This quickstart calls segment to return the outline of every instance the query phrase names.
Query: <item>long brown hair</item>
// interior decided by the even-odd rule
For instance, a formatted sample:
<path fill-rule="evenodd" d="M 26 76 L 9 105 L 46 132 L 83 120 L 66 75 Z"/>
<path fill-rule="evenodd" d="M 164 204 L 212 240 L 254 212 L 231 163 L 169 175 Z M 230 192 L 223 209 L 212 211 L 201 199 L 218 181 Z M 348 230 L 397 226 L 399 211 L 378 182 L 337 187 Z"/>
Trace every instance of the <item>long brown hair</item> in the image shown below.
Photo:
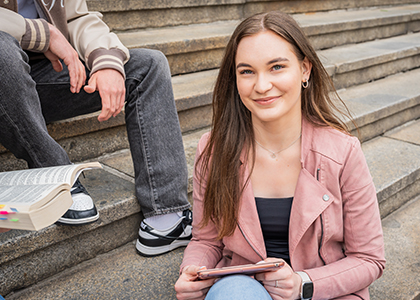
<path fill-rule="evenodd" d="M 203 219 L 201 225 L 205 226 L 210 220 L 215 223 L 219 231 L 218 238 L 232 235 L 237 225 L 240 197 L 250 178 L 244 178 L 241 158 L 241 153 L 245 154 L 244 164 L 248 160 L 247 156 L 250 152 L 255 154 L 254 134 L 250 112 L 243 104 L 239 96 L 236 84 L 236 71 L 235 60 L 239 42 L 245 37 L 254 35 L 262 31 L 269 30 L 277 34 L 291 44 L 299 61 L 303 61 L 305 57 L 312 63 L 309 85 L 306 89 L 302 89 L 301 98 L 302 117 L 317 126 L 330 126 L 344 132 L 349 133 L 346 124 L 339 119 L 338 113 L 352 120 L 349 112 L 343 101 L 338 97 L 331 80 L 306 36 L 293 18 L 283 13 L 274 11 L 268 13 L 258 14 L 245 19 L 235 30 L 230 39 L 226 48 L 214 89 L 212 106 L 213 110 L 212 129 L 208 143 L 197 161 L 195 174 L 199 174 L 201 182 L 206 181 L 204 195 L 204 206 Z M 335 105 L 334 101 L 338 99 L 339 106 Z M 335 99 L 330 98 L 331 91 Z"/>

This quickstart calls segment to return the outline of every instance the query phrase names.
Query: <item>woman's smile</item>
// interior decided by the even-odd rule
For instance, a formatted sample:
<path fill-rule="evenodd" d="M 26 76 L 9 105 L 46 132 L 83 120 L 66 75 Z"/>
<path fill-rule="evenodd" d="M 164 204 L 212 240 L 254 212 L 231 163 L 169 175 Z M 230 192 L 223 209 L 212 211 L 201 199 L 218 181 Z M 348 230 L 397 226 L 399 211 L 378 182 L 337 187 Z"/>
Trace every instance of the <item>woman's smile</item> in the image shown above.
<path fill-rule="evenodd" d="M 273 103 L 277 100 L 279 100 L 281 96 L 271 96 L 269 97 L 260 98 L 256 99 L 253 99 L 257 104 L 262 105 L 269 105 Z"/>

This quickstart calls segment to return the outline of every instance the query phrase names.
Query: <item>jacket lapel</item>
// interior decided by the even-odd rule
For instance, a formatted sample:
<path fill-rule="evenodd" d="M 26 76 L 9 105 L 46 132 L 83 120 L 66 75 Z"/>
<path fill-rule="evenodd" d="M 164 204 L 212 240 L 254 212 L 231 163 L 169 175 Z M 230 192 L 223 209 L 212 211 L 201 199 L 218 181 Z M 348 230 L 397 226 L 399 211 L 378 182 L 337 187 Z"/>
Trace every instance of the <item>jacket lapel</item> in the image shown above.
<path fill-rule="evenodd" d="M 318 217 L 334 200 L 334 196 L 311 175 L 306 169 L 302 169 L 299 176 L 291 211 L 289 229 L 289 251 L 291 257 L 302 237 L 311 225 Z"/>

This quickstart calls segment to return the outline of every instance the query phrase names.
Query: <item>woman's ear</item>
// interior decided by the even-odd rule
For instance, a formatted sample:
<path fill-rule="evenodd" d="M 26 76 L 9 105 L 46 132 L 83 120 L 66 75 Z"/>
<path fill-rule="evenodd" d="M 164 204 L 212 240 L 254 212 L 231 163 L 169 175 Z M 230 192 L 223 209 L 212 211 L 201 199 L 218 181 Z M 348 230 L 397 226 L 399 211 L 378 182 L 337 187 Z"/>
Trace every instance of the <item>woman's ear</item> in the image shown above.
<path fill-rule="evenodd" d="M 308 59 L 306 56 L 302 62 L 302 72 L 303 70 L 302 77 L 302 81 L 306 81 L 310 79 L 310 76 L 312 68 L 312 64 Z"/>

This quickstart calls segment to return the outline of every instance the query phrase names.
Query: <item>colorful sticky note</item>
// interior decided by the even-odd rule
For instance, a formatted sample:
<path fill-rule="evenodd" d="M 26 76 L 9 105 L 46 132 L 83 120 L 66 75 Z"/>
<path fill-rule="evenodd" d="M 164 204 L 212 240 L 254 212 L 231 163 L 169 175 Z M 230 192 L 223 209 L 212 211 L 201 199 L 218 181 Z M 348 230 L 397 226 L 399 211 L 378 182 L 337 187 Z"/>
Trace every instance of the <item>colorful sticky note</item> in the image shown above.
<path fill-rule="evenodd" d="M 17 222 L 20 220 L 16 218 L 12 219 L 9 220 L 13 222 Z"/>
<path fill-rule="evenodd" d="M 7 218 L 3 217 L 1 217 L 0 220 L 7 220 Z"/>
<path fill-rule="evenodd" d="M 4 208 L 6 206 L 1 204 L 0 205 L 0 209 Z"/>
<path fill-rule="evenodd" d="M 9 208 L 12 210 L 10 211 L 17 212 L 19 211 L 15 208 Z"/>

